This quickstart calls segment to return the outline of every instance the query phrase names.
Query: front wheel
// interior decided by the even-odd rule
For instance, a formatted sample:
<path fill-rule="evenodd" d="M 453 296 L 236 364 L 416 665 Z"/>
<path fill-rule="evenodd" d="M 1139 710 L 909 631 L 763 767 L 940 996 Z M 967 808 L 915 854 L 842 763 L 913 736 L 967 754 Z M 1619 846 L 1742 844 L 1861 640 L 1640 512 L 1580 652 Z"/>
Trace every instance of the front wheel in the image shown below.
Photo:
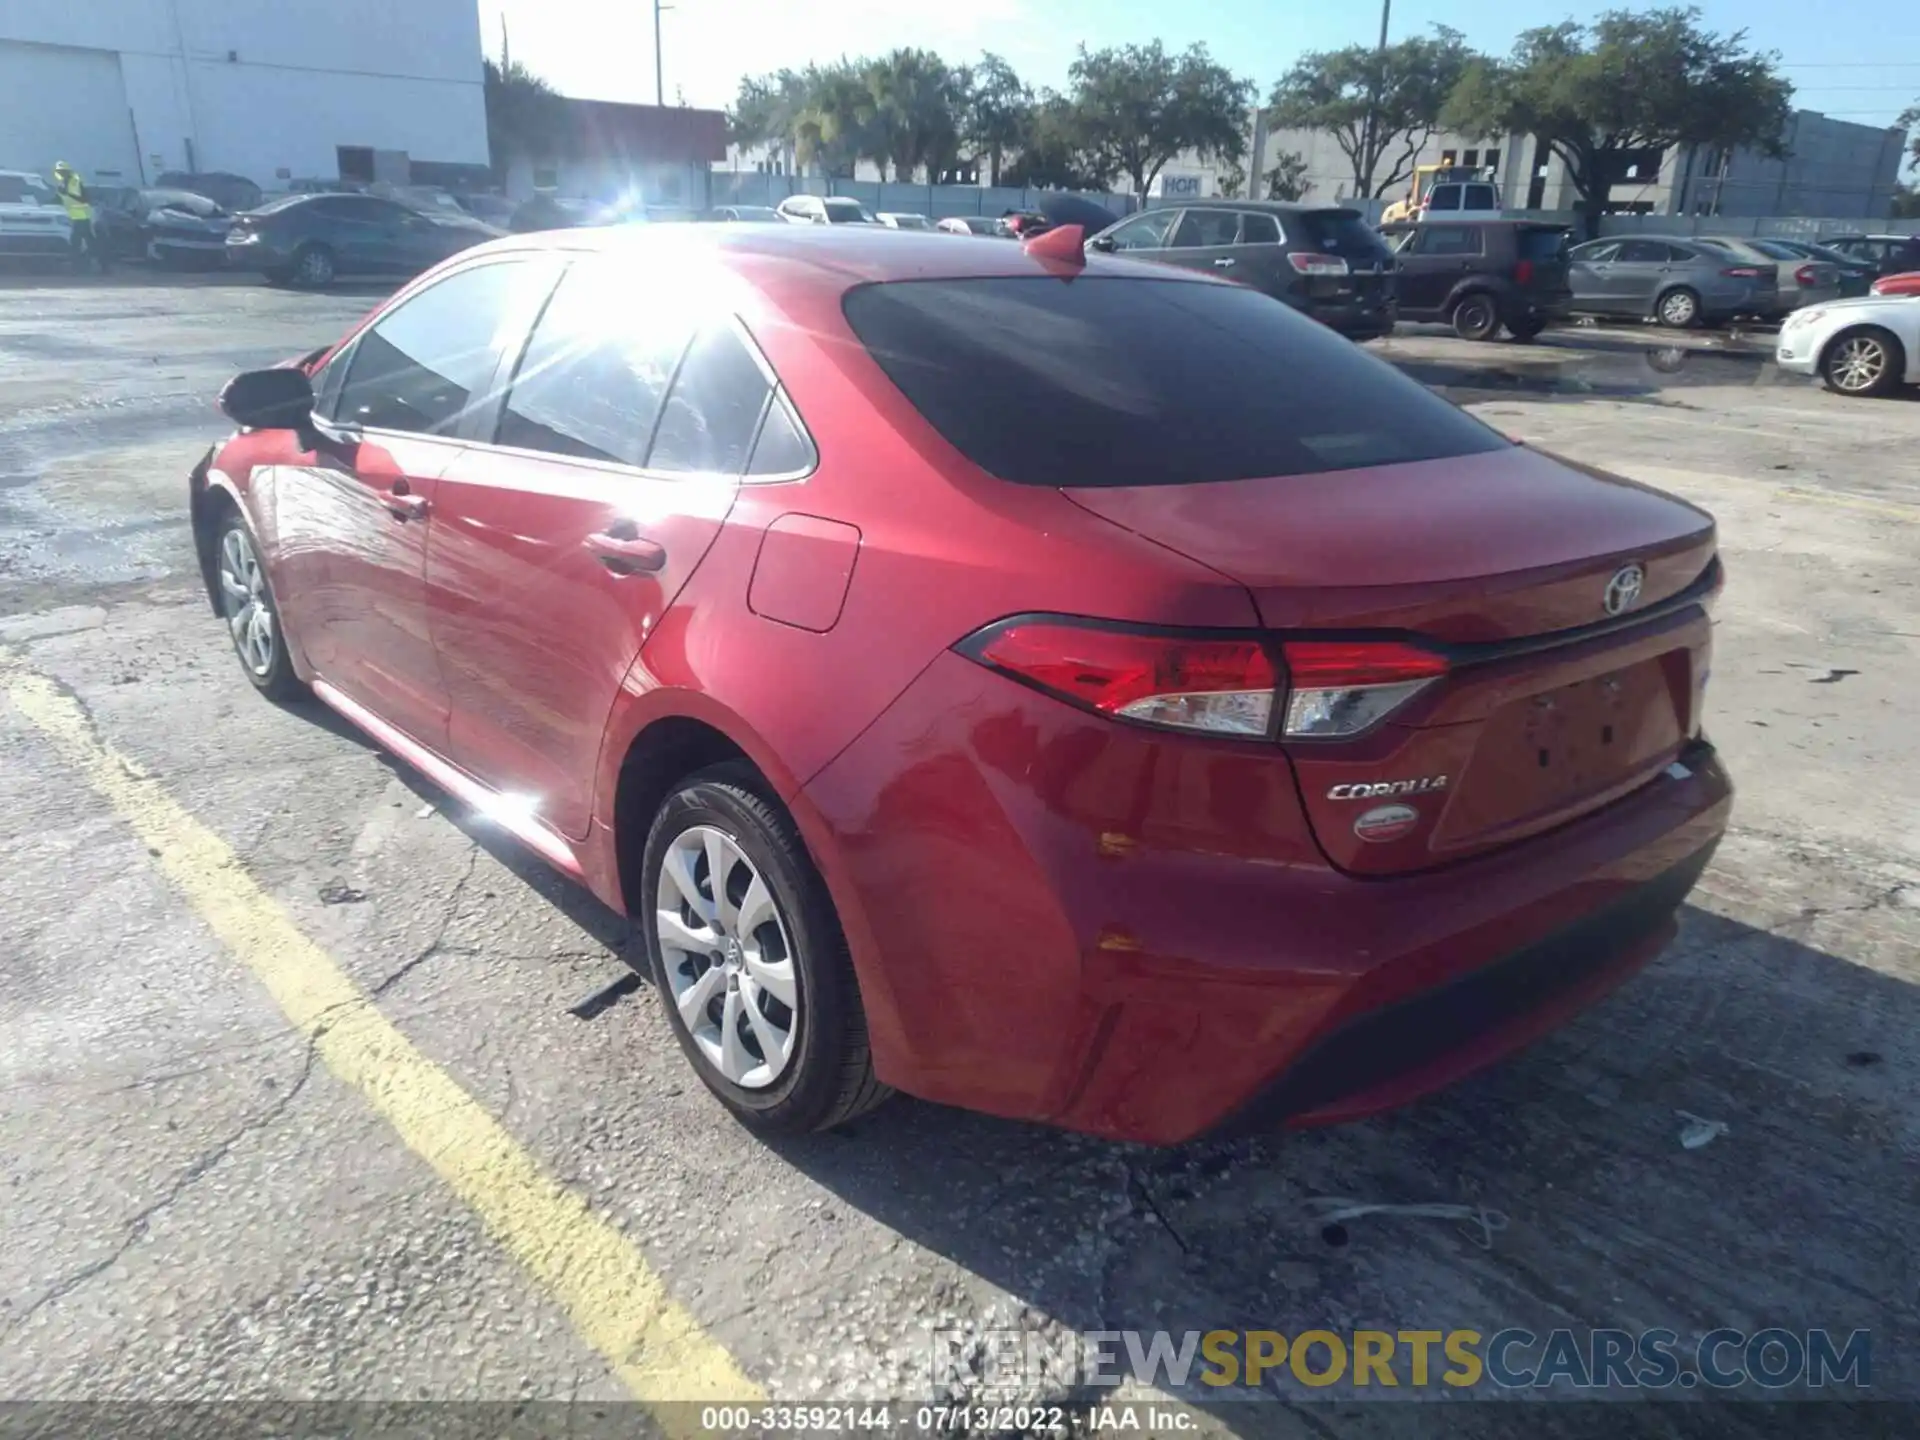
<path fill-rule="evenodd" d="M 251 536 L 238 514 L 229 511 L 218 533 L 216 554 L 222 613 L 237 657 L 253 686 L 270 699 L 282 703 L 303 698 L 309 692 L 293 670 L 277 606 Z"/>
<path fill-rule="evenodd" d="M 1670 291 L 1661 297 L 1656 308 L 1656 316 L 1662 324 L 1671 328 L 1686 329 L 1698 325 L 1700 318 L 1700 299 L 1692 290 L 1682 287 Z"/>
<path fill-rule="evenodd" d="M 1820 373 L 1825 384 L 1834 391 L 1851 396 L 1872 396 L 1889 393 L 1900 381 L 1906 362 L 1898 341 L 1891 333 L 1878 329 L 1863 329 L 1845 333 L 1831 343 L 1822 361 Z"/>
<path fill-rule="evenodd" d="M 673 792 L 661 807 L 648 835 L 637 898 L 650 967 L 669 1025 L 703 1082 L 739 1120 L 762 1133 L 801 1133 L 832 1128 L 876 1107 L 892 1093 L 873 1074 L 865 1019 L 846 944 L 828 893 L 786 812 L 762 793 L 753 771 L 731 764 L 694 775 Z"/>
<path fill-rule="evenodd" d="M 1500 323 L 1497 309 L 1491 296 L 1483 293 L 1472 293 L 1463 297 L 1454 305 L 1451 320 L 1457 335 L 1468 341 L 1486 341 L 1498 331 Z"/>
<path fill-rule="evenodd" d="M 335 278 L 336 268 L 333 253 L 326 246 L 316 244 L 302 247 L 292 259 L 291 278 L 293 283 L 303 288 L 316 289 L 325 287 Z"/>

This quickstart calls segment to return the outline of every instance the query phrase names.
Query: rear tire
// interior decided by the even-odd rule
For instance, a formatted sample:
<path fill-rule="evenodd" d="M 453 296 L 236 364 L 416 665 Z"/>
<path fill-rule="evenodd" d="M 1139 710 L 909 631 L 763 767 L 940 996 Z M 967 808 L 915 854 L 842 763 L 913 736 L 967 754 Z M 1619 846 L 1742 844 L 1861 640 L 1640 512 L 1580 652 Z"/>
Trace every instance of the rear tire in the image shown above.
<path fill-rule="evenodd" d="M 1900 384 L 1905 371 L 1906 360 L 1899 340 L 1888 331 L 1874 327 L 1863 327 L 1844 332 L 1829 343 L 1820 365 L 1821 377 L 1827 388 L 1847 396 L 1866 397 L 1888 394 Z"/>
<path fill-rule="evenodd" d="M 1699 296 L 1688 287 L 1677 287 L 1661 295 L 1655 304 L 1655 316 L 1663 325 L 1678 329 L 1690 329 L 1699 325 L 1701 318 L 1701 305 Z"/>
<path fill-rule="evenodd" d="M 333 251 L 323 244 L 309 244 L 300 248 L 293 257 L 290 272 L 290 282 L 304 289 L 320 289 L 331 283 L 335 277 L 336 267 Z"/>
<path fill-rule="evenodd" d="M 1464 340 L 1479 342 L 1491 339 L 1497 332 L 1500 326 L 1498 311 L 1492 296 L 1483 292 L 1471 292 L 1461 297 L 1454 305 L 1450 317 L 1450 321 L 1457 335 Z"/>
<path fill-rule="evenodd" d="M 747 1127 L 764 1134 L 802 1134 L 842 1125 L 884 1102 L 893 1093 L 874 1076 L 864 1013 L 846 942 L 828 892 L 785 809 L 765 795 L 752 767 L 734 762 L 699 772 L 681 783 L 664 801 L 647 835 L 636 905 L 657 995 L 671 1029 L 704 1084 Z"/>

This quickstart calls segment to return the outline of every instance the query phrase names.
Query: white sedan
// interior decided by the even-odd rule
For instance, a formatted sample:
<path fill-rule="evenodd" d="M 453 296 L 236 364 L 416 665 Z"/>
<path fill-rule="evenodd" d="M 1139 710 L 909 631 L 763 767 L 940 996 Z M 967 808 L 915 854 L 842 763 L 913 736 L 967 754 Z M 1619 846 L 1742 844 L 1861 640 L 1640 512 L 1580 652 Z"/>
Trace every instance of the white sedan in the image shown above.
<path fill-rule="evenodd" d="M 1842 394 L 1860 396 L 1885 394 L 1904 384 L 1920 384 L 1920 295 L 1865 296 L 1808 306 L 1794 311 L 1781 325 L 1775 359 L 1784 370 L 1820 377 L 1828 387 Z"/>

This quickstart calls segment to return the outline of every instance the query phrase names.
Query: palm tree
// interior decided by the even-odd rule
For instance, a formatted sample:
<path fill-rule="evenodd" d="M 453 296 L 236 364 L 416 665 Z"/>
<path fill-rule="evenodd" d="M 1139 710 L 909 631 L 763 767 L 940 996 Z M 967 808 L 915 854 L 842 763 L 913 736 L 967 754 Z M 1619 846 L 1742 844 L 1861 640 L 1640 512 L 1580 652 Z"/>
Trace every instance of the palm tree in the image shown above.
<path fill-rule="evenodd" d="M 806 100 L 792 123 L 796 157 L 800 166 L 817 166 L 828 175 L 850 175 L 857 160 L 876 153 L 875 126 L 878 104 L 863 75 L 844 60 L 830 67 L 810 67 L 804 76 Z"/>
<path fill-rule="evenodd" d="M 864 77 L 876 103 L 869 154 L 881 165 L 883 178 L 890 163 L 895 180 L 911 179 L 923 165 L 933 174 L 952 161 L 958 149 L 958 118 L 963 104 L 957 74 L 933 51 L 903 47 L 867 65 Z"/>

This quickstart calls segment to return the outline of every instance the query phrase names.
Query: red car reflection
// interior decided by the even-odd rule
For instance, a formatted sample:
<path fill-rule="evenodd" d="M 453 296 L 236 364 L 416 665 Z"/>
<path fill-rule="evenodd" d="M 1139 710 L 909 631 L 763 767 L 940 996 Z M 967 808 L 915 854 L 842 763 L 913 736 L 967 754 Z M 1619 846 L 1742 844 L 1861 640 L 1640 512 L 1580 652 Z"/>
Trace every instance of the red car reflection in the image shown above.
<path fill-rule="evenodd" d="M 1719 566 L 1711 517 L 1664 494 L 1516 446 L 1352 345 L 1244 286 L 1054 245 L 957 247 L 944 237 L 821 227 L 660 227 L 519 237 L 470 251 L 410 286 L 317 364 L 238 377 L 222 400 L 242 428 L 193 473 L 192 515 L 210 595 L 254 684 L 276 699 L 311 693 L 640 924 L 664 1011 L 701 1078 L 743 1120 L 762 1129 L 818 1129 L 859 1115 L 892 1091 L 1116 1137 L 1171 1143 L 1223 1126 L 1320 1123 L 1392 1106 L 1485 1064 L 1568 1017 L 1658 953 L 1727 822 L 1731 787 L 1700 726 Z"/>

